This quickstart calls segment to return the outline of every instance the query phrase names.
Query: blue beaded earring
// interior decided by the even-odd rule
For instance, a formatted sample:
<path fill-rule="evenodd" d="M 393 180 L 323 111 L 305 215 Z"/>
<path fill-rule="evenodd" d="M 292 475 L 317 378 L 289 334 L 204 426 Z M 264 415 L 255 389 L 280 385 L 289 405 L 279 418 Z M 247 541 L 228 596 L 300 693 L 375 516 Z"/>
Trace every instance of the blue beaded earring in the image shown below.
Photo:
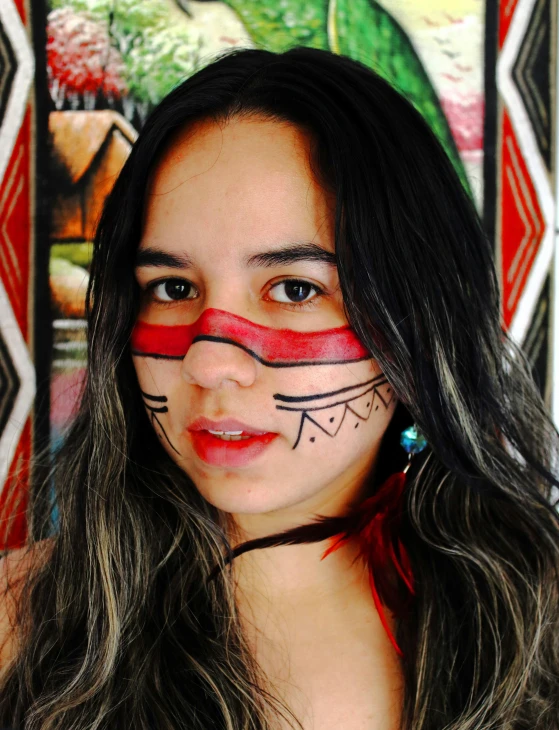
<path fill-rule="evenodd" d="M 416 424 L 414 424 L 401 432 L 400 440 L 400 444 L 408 454 L 408 463 L 402 473 L 406 473 L 409 468 L 412 459 L 415 454 L 419 453 L 425 449 L 427 445 L 427 441 L 423 434 L 418 429 Z"/>

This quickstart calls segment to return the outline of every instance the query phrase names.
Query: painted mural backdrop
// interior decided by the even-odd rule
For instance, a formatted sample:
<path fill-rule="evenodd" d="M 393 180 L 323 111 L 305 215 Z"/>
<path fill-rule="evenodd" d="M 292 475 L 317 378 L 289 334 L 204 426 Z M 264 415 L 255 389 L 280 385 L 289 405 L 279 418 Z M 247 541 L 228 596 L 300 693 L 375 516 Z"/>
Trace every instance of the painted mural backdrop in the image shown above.
<path fill-rule="evenodd" d="M 280 52 L 295 44 L 323 48 L 354 58 L 376 69 L 412 101 L 437 133 L 484 219 L 487 233 L 494 241 L 503 290 L 504 320 L 527 351 L 550 409 L 554 408 L 552 380 L 554 338 L 552 332 L 555 205 L 553 195 L 557 17 L 552 0 L 345 0 L 267 0 L 32 0 L 0 1 L 0 509 L 6 508 L 11 517 L 0 525 L 0 549 L 21 544 L 28 532 L 22 514 L 40 469 L 29 465 L 30 456 L 43 446 L 56 447 L 75 410 L 85 367 L 84 299 L 95 228 L 102 204 L 150 111 L 170 89 L 210 61 L 222 48 L 261 47 Z"/>

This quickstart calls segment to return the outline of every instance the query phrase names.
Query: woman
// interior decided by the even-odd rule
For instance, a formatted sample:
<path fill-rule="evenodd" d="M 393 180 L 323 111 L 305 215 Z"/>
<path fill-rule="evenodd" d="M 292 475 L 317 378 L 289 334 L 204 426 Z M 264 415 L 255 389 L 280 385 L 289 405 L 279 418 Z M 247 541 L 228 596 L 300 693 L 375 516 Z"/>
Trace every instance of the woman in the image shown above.
<path fill-rule="evenodd" d="M 90 287 L 88 373 L 81 408 L 57 459 L 54 477 L 59 516 L 56 534 L 6 561 L 5 625 L 11 624 L 0 704 L 0 722 L 20 728 L 184 728 L 426 729 L 558 728 L 559 709 L 558 585 L 559 519 L 551 503 L 558 435 L 547 414 L 524 358 L 501 330 L 498 287 L 490 246 L 456 173 L 429 128 L 412 106 L 369 68 L 324 51 L 296 47 L 281 55 L 254 49 L 227 53 L 172 91 L 149 118 L 106 203 L 96 239 Z M 48 535 L 46 526 L 34 525 L 34 534 Z"/>

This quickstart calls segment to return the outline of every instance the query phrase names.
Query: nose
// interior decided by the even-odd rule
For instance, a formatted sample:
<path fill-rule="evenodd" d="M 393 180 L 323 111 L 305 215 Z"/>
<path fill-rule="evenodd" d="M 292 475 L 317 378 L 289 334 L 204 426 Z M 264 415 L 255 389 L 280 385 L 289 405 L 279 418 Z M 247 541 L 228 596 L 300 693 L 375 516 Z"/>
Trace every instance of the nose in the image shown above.
<path fill-rule="evenodd" d="M 192 344 L 188 350 L 182 362 L 181 369 L 181 376 L 187 383 L 197 385 L 209 389 L 217 389 L 221 387 L 250 387 L 256 379 L 258 362 L 240 347 L 229 343 L 222 343 L 202 340 Z"/>

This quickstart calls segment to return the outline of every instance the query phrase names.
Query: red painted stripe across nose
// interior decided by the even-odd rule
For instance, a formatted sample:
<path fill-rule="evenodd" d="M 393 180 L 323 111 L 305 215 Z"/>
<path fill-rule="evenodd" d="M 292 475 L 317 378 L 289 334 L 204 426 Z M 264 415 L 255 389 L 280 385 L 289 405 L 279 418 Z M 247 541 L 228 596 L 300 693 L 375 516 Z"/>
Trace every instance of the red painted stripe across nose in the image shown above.
<path fill-rule="evenodd" d="M 239 346 L 264 363 L 273 366 L 306 363 L 340 363 L 367 359 L 371 357 L 351 327 L 347 326 L 313 332 L 300 332 L 289 329 L 276 329 L 256 324 L 244 318 L 222 310 L 211 308 L 204 311 L 197 321 L 189 325 L 156 325 L 138 321 L 134 328 L 131 339 L 132 354 L 152 357 L 182 359 L 194 342 L 201 340 L 219 341 Z"/>

